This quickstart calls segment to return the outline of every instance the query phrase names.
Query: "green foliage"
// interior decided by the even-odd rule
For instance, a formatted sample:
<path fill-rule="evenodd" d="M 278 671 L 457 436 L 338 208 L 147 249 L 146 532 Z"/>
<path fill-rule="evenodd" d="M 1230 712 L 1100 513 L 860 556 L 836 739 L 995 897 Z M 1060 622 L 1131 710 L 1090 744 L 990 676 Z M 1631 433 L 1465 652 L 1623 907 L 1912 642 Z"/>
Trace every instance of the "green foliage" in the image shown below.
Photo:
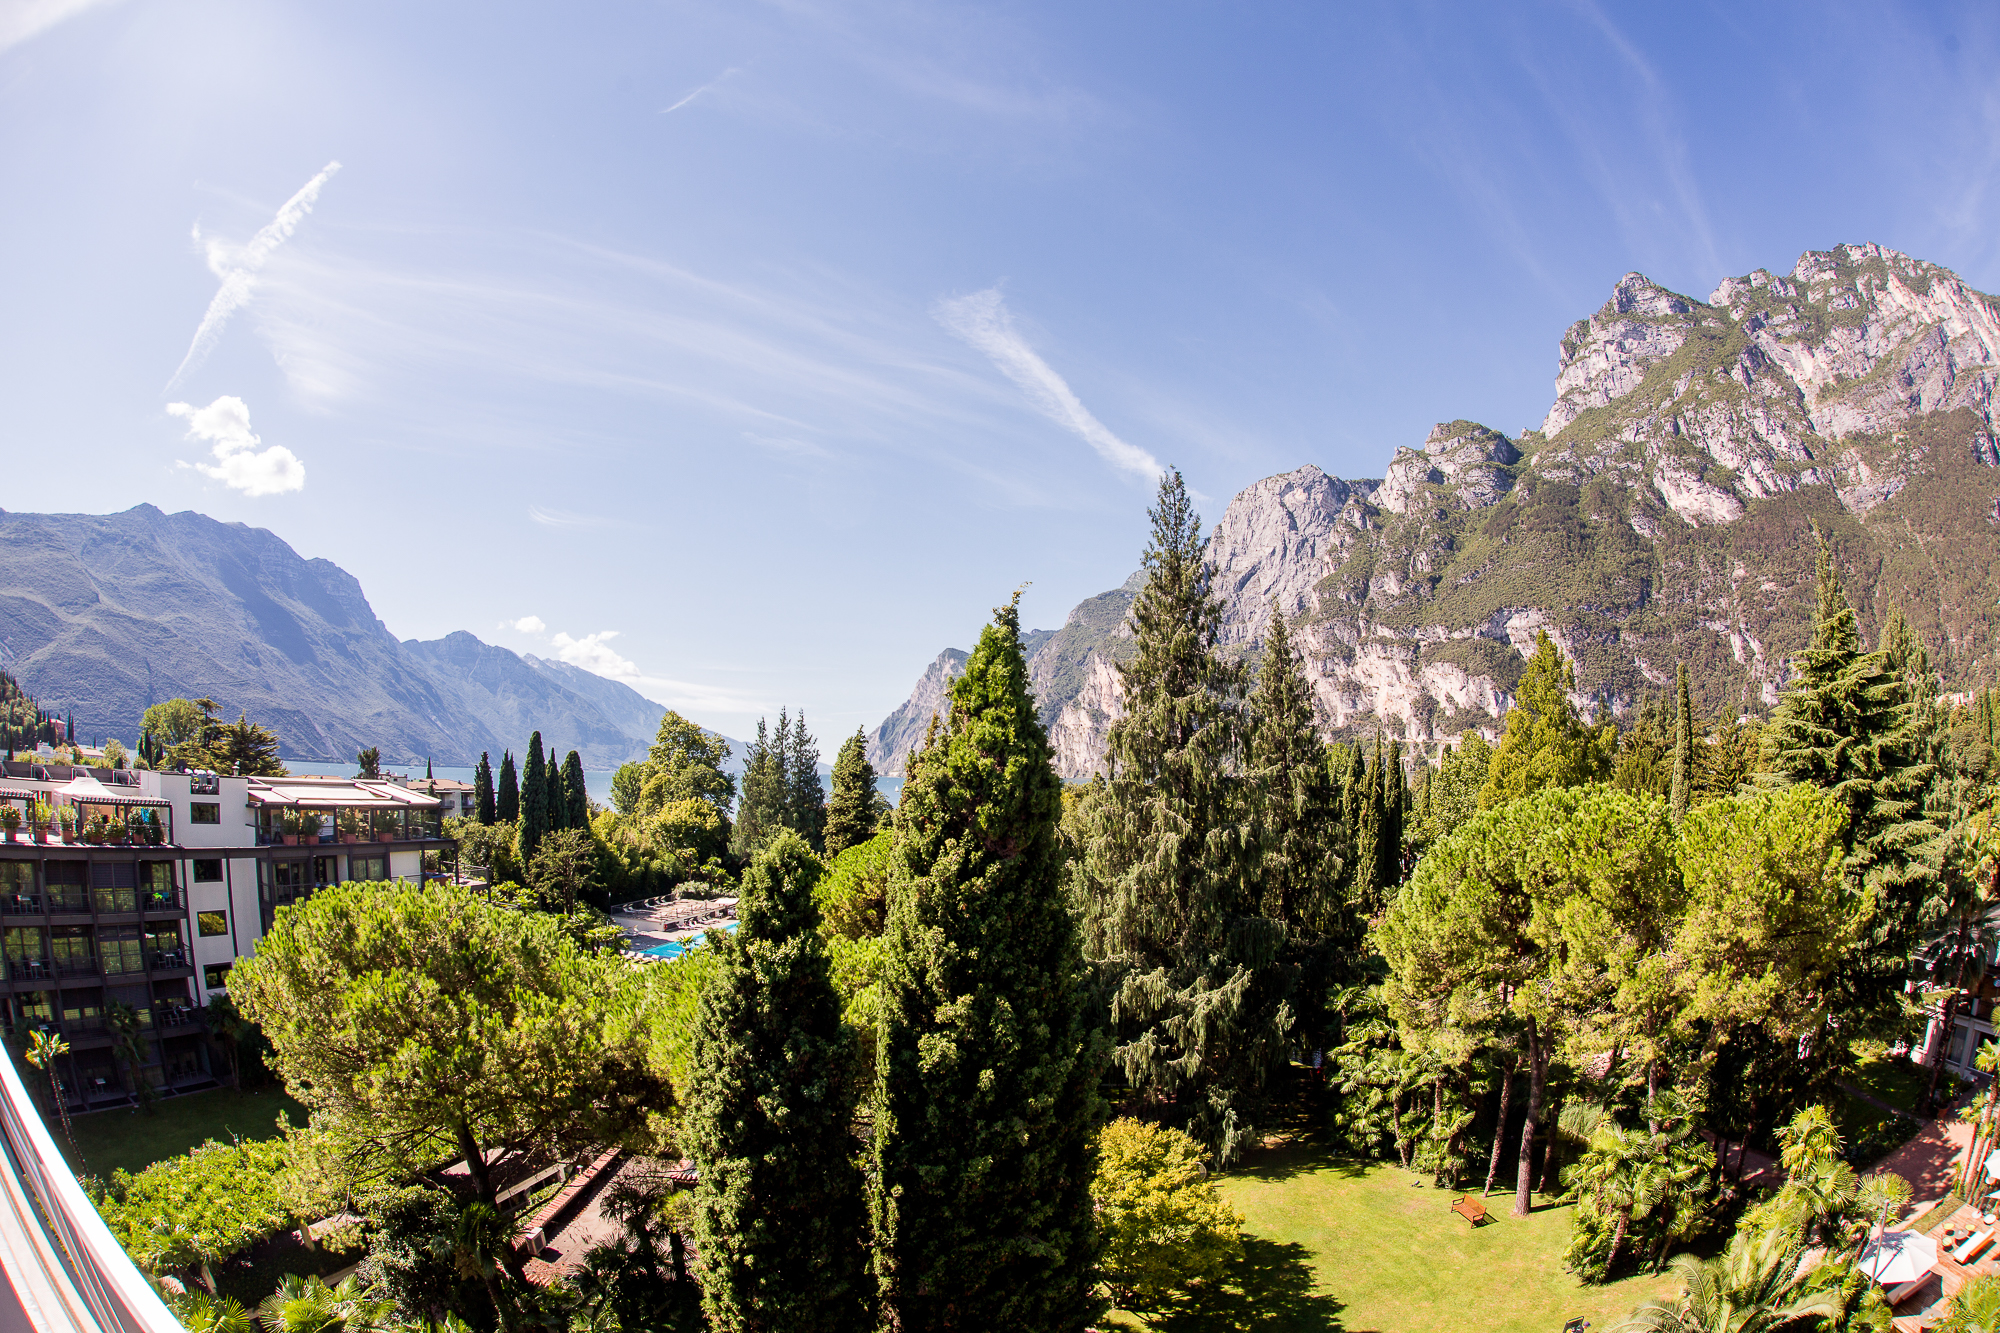
<path fill-rule="evenodd" d="M 622 815 L 631 815 L 638 812 L 646 776 L 645 766 L 641 763 L 627 762 L 614 771 L 611 786 L 611 802 L 613 810 Z"/>
<path fill-rule="evenodd" d="M 361 778 L 374 779 L 380 778 L 380 764 L 381 756 L 379 747 L 369 747 L 359 751 L 356 756 L 357 776 Z"/>
<path fill-rule="evenodd" d="M 736 795 L 735 780 L 722 770 L 730 755 L 729 745 L 671 709 L 663 715 L 656 737 L 641 771 L 640 795 L 634 810 L 642 815 L 669 803 L 693 799 L 705 801 L 726 820 Z"/>
<path fill-rule="evenodd" d="M 1147 580 L 1131 606 L 1136 640 L 1131 658 L 1118 666 L 1127 710 L 1108 730 L 1104 781 L 1091 788 L 1079 813 L 1086 947 L 1110 993 L 1114 1060 L 1138 1103 L 1183 1115 L 1219 1164 L 1232 1160 L 1251 1139 L 1271 1075 L 1283 1064 L 1294 1021 L 1289 999 L 1297 974 L 1284 958 L 1285 926 L 1261 913 L 1264 886 L 1257 872 L 1259 828 L 1236 775 L 1248 741 L 1240 669 L 1218 651 L 1222 611 L 1195 511 L 1177 471 L 1161 480 L 1143 565 Z"/>
<path fill-rule="evenodd" d="M 481 826 L 492 826 L 498 819 L 493 771 L 488 753 L 483 751 L 475 771 L 475 811 L 474 818 Z"/>
<path fill-rule="evenodd" d="M 637 1006 L 647 1025 L 647 1039 L 656 1067 L 664 1072 L 676 1103 L 685 1102 L 696 1074 L 694 1047 L 702 993 L 723 968 L 719 950 L 704 945 L 690 950 L 670 963 L 644 966 L 638 970 L 636 981 L 641 998 Z"/>
<path fill-rule="evenodd" d="M 2000 1276 L 1987 1275 L 1970 1279 L 1961 1286 L 1943 1320 L 1932 1326 L 1932 1333 L 2000 1333 Z"/>
<path fill-rule="evenodd" d="M 1739 1234 L 1721 1256 L 1704 1261 L 1689 1255 L 1678 1256 L 1671 1265 L 1684 1287 L 1679 1298 L 1651 1301 L 1639 1306 L 1627 1320 L 1613 1327 L 1612 1333 L 1711 1333 L 1720 1328 L 1732 1333 L 1775 1333 L 1782 1329 L 1806 1326 L 1806 1320 L 1842 1320 L 1850 1301 L 1841 1287 L 1848 1273 L 1838 1264 L 1799 1265 L 1803 1247 L 1782 1232 L 1772 1232 L 1755 1240 Z"/>
<path fill-rule="evenodd" d="M 807 729 L 803 713 L 795 720 L 783 709 L 774 735 L 760 718 L 756 738 L 748 749 L 737 823 L 731 847 L 739 856 L 754 856 L 781 828 L 795 831 L 817 850 L 822 847 L 826 811 L 824 793 L 817 770 L 818 756 L 816 743 Z"/>
<path fill-rule="evenodd" d="M 512 825 L 518 823 L 520 807 L 518 783 L 515 762 L 509 750 L 503 754 L 496 799 L 496 816 L 498 821 Z"/>
<path fill-rule="evenodd" d="M 394 1302 L 374 1295 L 351 1276 L 333 1289 L 320 1278 L 286 1275 L 275 1292 L 258 1307 L 257 1317 L 268 1333 L 401 1333 L 392 1319 Z"/>
<path fill-rule="evenodd" d="M 863 731 L 859 730 L 842 744 L 833 769 L 833 792 L 827 808 L 824 836 L 825 854 L 835 859 L 847 848 L 861 844 L 873 836 L 878 816 L 875 771 L 866 758 L 866 740 Z"/>
<path fill-rule="evenodd" d="M 1479 809 L 1479 793 L 1487 779 L 1493 750 L 1477 731 L 1465 731 L 1456 746 L 1446 746 L 1435 771 L 1430 774 L 1410 835 L 1419 851 L 1430 849 L 1470 819 Z"/>
<path fill-rule="evenodd" d="M 862 1330 L 874 1327 L 866 1279 L 865 1211 L 853 1124 L 856 1090 L 851 1073 L 852 1048 L 821 940 L 813 891 L 825 868 L 800 836 L 787 830 L 775 836 L 743 876 L 740 931 L 714 947 L 719 968 L 702 993 L 694 1046 L 694 1080 L 686 1105 L 684 1142 L 696 1165 L 695 1238 L 703 1260 L 703 1302 L 711 1327 L 721 1330 Z"/>
<path fill-rule="evenodd" d="M 443 835 L 457 845 L 460 861 L 463 866 L 482 872 L 490 883 L 521 880 L 525 873 L 518 856 L 518 832 L 514 824 L 503 821 L 485 822 L 448 815 L 443 822 Z"/>
<path fill-rule="evenodd" d="M 591 813 L 585 774 L 579 752 L 572 749 L 565 758 L 562 769 L 562 791 L 565 810 L 564 828 L 572 831 L 587 830 L 590 826 Z"/>
<path fill-rule="evenodd" d="M 540 731 L 536 731 L 531 736 L 523 769 L 520 792 L 520 815 L 518 823 L 518 854 L 523 864 L 532 862 L 542 838 L 551 830 L 548 768 L 542 748 Z"/>
<path fill-rule="evenodd" d="M 1118 1305 L 1128 1308 L 1155 1308 L 1195 1283 L 1214 1281 L 1243 1254 L 1240 1230 L 1245 1219 L 1221 1199 L 1207 1178 L 1201 1146 L 1182 1132 L 1122 1117 L 1100 1131 L 1098 1168 L 1093 1188 L 1103 1246 L 1101 1269 Z"/>
<path fill-rule="evenodd" d="M 287 1150 L 282 1138 L 222 1144 L 211 1140 L 182 1155 L 159 1162 L 136 1175 L 121 1170 L 114 1172 L 98 1208 L 114 1235 L 139 1264 L 156 1271 L 212 1266 L 294 1222 L 279 1183 L 286 1168 Z"/>
<path fill-rule="evenodd" d="M 1672 813 L 1677 823 L 1686 816 L 1690 801 L 1694 758 L 1694 733 L 1689 676 L 1685 662 L 1677 665 L 1677 677 L 1671 779 L 1669 796 Z"/>
<path fill-rule="evenodd" d="M 1086 1014 L 1085 974 L 1056 837 L 1062 790 L 1029 689 L 1015 602 L 998 609 L 951 689 L 951 714 L 910 757 L 896 820 L 873 1124 L 871 1206 L 882 1315 L 894 1328 L 1074 1330 L 1103 1308 L 1094 1294 L 1095 1228 L 1090 1197 L 1100 1049 Z"/>
<path fill-rule="evenodd" d="M 672 1099 L 633 969 L 615 957 L 584 953 L 553 918 L 492 905 L 466 889 L 398 884 L 340 883 L 280 911 L 254 956 L 235 964 L 230 994 L 270 1040 L 275 1066 L 357 1180 L 398 1179 L 449 1156 L 464 1156 L 478 1198 L 492 1202 L 494 1167 L 539 1152 L 583 1153 L 611 1142 L 647 1147 Z"/>
<path fill-rule="evenodd" d="M 1507 713 L 1505 733 L 1490 762 L 1488 778 L 1478 797 L 1482 810 L 1544 789 L 1575 787 L 1610 777 L 1610 756 L 1616 737 L 1610 724 L 1594 729 L 1583 725 L 1570 698 L 1575 688 L 1574 670 L 1545 631 L 1538 631 L 1536 649 L 1523 673 L 1513 706 Z"/>
<path fill-rule="evenodd" d="M 825 877 L 813 891 L 826 935 L 852 940 L 881 935 L 885 925 L 893 833 L 885 831 L 834 856 Z"/>
<path fill-rule="evenodd" d="M 1602 1121 L 1581 1158 L 1563 1171 L 1563 1182 L 1579 1202 L 1570 1245 L 1564 1254 L 1565 1266 L 1587 1282 L 1604 1282 L 1617 1272 L 1621 1258 L 1651 1263 L 1656 1271 L 1664 1265 L 1670 1244 L 1693 1237 L 1704 1227 L 1715 1190 L 1712 1174 L 1716 1163 L 1714 1150 L 1697 1135 L 1687 1107 L 1674 1093 L 1666 1093 L 1649 1106 L 1650 1128 L 1628 1129 L 1607 1118 Z"/>

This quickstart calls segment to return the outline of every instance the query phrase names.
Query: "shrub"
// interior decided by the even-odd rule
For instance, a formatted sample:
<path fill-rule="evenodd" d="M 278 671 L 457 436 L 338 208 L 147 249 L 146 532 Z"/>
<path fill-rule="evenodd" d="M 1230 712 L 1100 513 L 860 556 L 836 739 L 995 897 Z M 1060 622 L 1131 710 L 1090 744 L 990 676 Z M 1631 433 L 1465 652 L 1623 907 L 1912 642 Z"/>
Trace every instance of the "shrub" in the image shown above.
<path fill-rule="evenodd" d="M 1100 1134 L 1098 1167 L 1093 1189 L 1104 1246 L 1100 1269 L 1117 1302 L 1128 1309 L 1155 1306 L 1192 1283 L 1214 1280 L 1241 1255 L 1242 1216 L 1223 1202 L 1206 1176 L 1201 1147 L 1186 1133 L 1123 1117 L 1106 1126 Z"/>

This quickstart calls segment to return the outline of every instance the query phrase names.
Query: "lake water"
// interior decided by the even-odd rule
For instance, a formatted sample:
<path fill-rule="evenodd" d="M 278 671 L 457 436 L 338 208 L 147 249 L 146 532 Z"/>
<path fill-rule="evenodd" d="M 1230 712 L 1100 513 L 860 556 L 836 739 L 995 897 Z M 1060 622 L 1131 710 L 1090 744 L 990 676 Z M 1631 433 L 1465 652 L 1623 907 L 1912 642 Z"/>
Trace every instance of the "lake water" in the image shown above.
<path fill-rule="evenodd" d="M 286 759 L 286 766 L 294 773 L 302 775 L 352 777 L 357 771 L 352 763 L 338 764 Z M 591 798 L 607 808 L 611 805 L 611 784 L 614 770 L 593 770 L 585 769 L 586 789 Z M 433 766 L 431 772 L 435 778 L 473 782 L 475 769 L 468 767 Z M 902 778 L 878 778 L 877 788 L 893 804 L 899 797 Z M 822 771 L 822 784 L 830 787 L 830 773 Z M 413 776 L 422 779 L 422 769 L 413 770 Z M 400 772 L 392 765 L 384 767 L 387 772 Z"/>

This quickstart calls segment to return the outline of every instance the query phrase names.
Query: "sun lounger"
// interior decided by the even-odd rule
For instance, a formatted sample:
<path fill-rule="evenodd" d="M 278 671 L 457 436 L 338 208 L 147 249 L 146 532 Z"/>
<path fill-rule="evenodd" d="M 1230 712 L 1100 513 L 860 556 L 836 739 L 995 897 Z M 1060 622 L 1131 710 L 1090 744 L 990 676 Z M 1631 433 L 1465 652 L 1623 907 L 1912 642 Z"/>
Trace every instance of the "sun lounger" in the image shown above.
<path fill-rule="evenodd" d="M 1451 1210 L 1464 1217 L 1472 1226 L 1476 1227 L 1488 1219 L 1487 1210 L 1482 1202 L 1472 1199 L 1468 1195 L 1453 1201 L 1450 1206 Z"/>
<path fill-rule="evenodd" d="M 1892 1309 L 1917 1294 L 1930 1280 L 1932 1274 L 1926 1273 L 1916 1279 L 1902 1285 L 1887 1293 L 1886 1302 Z"/>
<path fill-rule="evenodd" d="M 1974 1235 L 1956 1250 L 1952 1256 L 1954 1261 L 1962 1265 L 1969 1264 L 1993 1244 L 1994 1233 L 1991 1229 Z"/>

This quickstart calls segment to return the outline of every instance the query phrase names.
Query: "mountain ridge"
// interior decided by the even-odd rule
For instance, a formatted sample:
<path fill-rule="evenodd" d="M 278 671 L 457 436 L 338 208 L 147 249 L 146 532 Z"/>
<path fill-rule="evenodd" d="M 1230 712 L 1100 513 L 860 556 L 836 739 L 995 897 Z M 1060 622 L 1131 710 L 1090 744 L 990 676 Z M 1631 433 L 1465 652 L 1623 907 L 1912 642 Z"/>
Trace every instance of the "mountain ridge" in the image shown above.
<path fill-rule="evenodd" d="M 1513 437 L 1471 420 L 1440 423 L 1421 445 L 1396 448 L 1379 479 L 1338 479 L 1310 463 L 1241 490 L 1208 536 L 1228 652 L 1255 657 L 1274 602 L 1300 622 L 1298 641 L 1328 736 L 1353 740 L 1377 730 L 1431 748 L 1470 728 L 1495 736 L 1536 633 L 1546 629 L 1576 664 L 1579 706 L 1619 716 L 1671 681 L 1676 663 L 1686 660 L 1704 713 L 1760 712 L 1775 703 L 1810 627 L 1813 531 L 1825 532 L 1871 639 L 1893 602 L 1911 617 L 1949 688 L 1994 680 L 2000 627 L 1991 592 L 2000 574 L 2000 455 L 1992 413 L 2000 372 L 2000 304 L 1941 267 L 1871 243 L 1803 253 L 1791 272 L 1725 278 L 1703 302 L 1628 272 L 1598 311 L 1570 325 L 1559 340 L 1554 400 L 1540 427 Z M 1074 781 L 1094 771 L 1117 710 L 1121 628 L 1071 637 L 1067 676 L 1035 679 L 1060 771 Z M 901 761 L 885 742 L 879 762 Z"/>

